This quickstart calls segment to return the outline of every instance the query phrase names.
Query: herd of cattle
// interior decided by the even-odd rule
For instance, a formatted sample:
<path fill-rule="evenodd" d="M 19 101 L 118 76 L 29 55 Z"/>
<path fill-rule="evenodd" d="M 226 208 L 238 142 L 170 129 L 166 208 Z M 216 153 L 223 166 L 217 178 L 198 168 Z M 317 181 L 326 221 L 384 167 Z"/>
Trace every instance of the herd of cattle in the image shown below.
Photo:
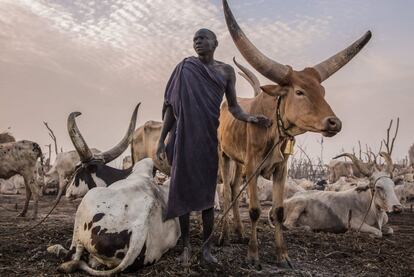
<path fill-rule="evenodd" d="M 414 197 L 414 144 L 409 151 L 410 164 L 403 168 L 394 164 L 389 154 L 385 152 L 380 153 L 385 163 L 364 162 L 351 154 L 343 154 L 334 158 L 329 165 L 329 175 L 327 179 L 314 183 L 308 180 L 296 180 L 287 177 L 289 151 L 287 146 L 295 136 L 310 131 L 330 137 L 338 133 L 343 126 L 324 98 L 325 91 L 321 83 L 350 61 L 370 39 L 371 33 L 367 33 L 344 50 L 315 66 L 296 71 L 267 57 L 254 46 L 240 28 L 232 14 L 226 0 L 223 4 L 227 26 L 237 47 L 246 60 L 261 74 L 277 84 L 260 86 L 257 78 L 250 70 L 235 62 L 254 89 L 255 94 L 253 98 L 238 99 L 242 108 L 251 114 L 263 114 L 273 120 L 273 125 L 267 129 L 235 120 L 229 112 L 226 103 L 222 105 L 218 132 L 220 168 L 217 178 L 216 209 L 224 211 L 232 209 L 234 230 L 239 239 L 244 239 L 244 230 L 239 211 L 239 200 L 248 203 L 251 226 L 247 259 L 252 264 L 259 264 L 257 233 L 257 225 L 261 212 L 261 201 L 271 201 L 271 208 L 268 212 L 268 221 L 275 228 L 276 262 L 281 266 L 289 266 L 290 262 L 282 233 L 282 225 L 289 229 L 300 228 L 311 231 L 342 232 L 349 230 L 358 230 L 376 237 L 393 234 L 392 228 L 387 225 L 389 212 L 399 213 L 403 210 L 405 202 Z M 133 269 L 156 262 L 169 249 L 175 246 L 180 236 L 178 219 L 162 220 L 168 196 L 170 165 L 156 158 L 156 148 L 163 122 L 149 121 L 135 130 L 139 103 L 133 113 L 126 133 L 119 143 L 111 149 L 103 152 L 88 146 L 76 124 L 77 111 L 68 116 L 68 133 L 76 150 L 58 154 L 52 166 L 44 165 L 42 150 L 37 143 L 29 141 L 16 141 L 7 132 L 0 135 L 0 193 L 22 193 L 21 188 L 25 187 L 26 201 L 19 216 L 26 216 L 30 200 L 33 196 L 33 217 L 37 217 L 38 201 L 47 188 L 56 187 L 58 200 L 64 194 L 69 199 L 82 198 L 76 213 L 71 246 L 68 250 L 60 245 L 49 246 L 48 251 L 67 258 L 59 268 L 63 273 L 80 269 L 97 276 L 111 275 L 129 268 Z M 124 159 L 123 169 L 118 169 L 106 165 L 120 156 L 130 146 L 131 156 Z M 228 240 L 230 219 L 225 216 L 219 240 L 221 244 Z M 248 189 L 237 196 L 248 179 Z M 86 262 L 84 251 L 90 254 Z M 105 270 L 96 269 L 104 264 Z M 350 161 L 339 160 L 345 157 Z"/>

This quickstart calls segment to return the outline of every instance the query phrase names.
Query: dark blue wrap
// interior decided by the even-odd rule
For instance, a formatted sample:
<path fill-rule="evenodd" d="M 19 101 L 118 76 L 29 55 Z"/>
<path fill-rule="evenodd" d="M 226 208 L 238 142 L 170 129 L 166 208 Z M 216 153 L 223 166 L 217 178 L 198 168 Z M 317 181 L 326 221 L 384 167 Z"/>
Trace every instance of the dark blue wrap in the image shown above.
<path fill-rule="evenodd" d="M 218 155 L 217 148 L 218 144 L 217 133 L 219 122 L 220 107 L 225 89 L 225 81 L 221 75 L 206 66 L 197 57 L 190 57 L 183 60 L 175 69 L 167 85 L 165 95 L 164 112 L 167 105 L 171 105 L 176 119 L 176 123 L 170 133 L 166 148 L 168 161 L 172 165 L 171 174 L 171 179 L 166 219 L 177 217 L 193 211 L 199 211 L 213 207 L 218 169 Z"/>

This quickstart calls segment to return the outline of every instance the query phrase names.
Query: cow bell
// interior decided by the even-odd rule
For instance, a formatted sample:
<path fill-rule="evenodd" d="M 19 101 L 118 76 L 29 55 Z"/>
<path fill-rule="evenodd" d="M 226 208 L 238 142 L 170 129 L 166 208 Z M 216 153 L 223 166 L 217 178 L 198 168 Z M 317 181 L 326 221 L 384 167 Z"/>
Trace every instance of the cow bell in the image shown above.
<path fill-rule="evenodd" d="M 285 146 L 283 152 L 286 155 L 292 155 L 294 152 L 295 139 L 292 137 L 293 138 L 288 138 L 285 144 Z"/>

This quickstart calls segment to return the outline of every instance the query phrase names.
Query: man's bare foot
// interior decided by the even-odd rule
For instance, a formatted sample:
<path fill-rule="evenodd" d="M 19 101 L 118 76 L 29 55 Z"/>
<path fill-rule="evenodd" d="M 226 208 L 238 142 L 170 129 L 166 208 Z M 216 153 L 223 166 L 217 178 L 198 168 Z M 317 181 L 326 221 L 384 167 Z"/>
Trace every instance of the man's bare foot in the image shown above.
<path fill-rule="evenodd" d="M 190 265 L 190 261 L 191 251 L 190 247 L 184 247 L 182 254 L 176 259 L 184 266 L 187 267 L 191 266 Z"/>
<path fill-rule="evenodd" d="M 210 245 L 204 245 L 202 249 L 202 257 L 205 263 L 206 262 L 208 264 L 218 264 L 218 262 L 217 258 L 213 256 L 211 252 L 211 248 Z"/>

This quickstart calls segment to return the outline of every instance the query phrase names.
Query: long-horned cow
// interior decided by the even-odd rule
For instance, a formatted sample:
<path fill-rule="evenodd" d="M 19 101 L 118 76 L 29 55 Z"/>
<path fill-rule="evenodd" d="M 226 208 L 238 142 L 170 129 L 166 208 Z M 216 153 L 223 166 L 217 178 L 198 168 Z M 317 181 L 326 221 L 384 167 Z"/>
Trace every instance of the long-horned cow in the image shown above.
<path fill-rule="evenodd" d="M 40 146 L 36 143 L 31 141 L 23 140 L 23 141 L 4 143 L 0 144 L 0 178 L 7 179 L 17 174 L 21 175 L 23 177 L 26 191 L 25 202 L 23 209 L 18 216 L 24 216 L 26 215 L 31 197 L 33 197 L 34 203 L 33 214 L 33 218 L 37 218 L 38 206 L 38 200 L 42 194 L 43 178 L 43 155 Z M 38 159 L 40 159 L 40 166 L 38 163 Z"/>
<path fill-rule="evenodd" d="M 67 189 L 66 192 L 66 197 L 70 199 L 78 198 L 83 196 L 91 189 L 97 187 L 106 187 L 119 180 L 124 179 L 131 173 L 132 167 L 125 169 L 118 169 L 105 165 L 121 155 L 129 145 L 135 127 L 138 109 L 140 105 L 140 102 L 134 110 L 130 122 L 128 129 L 125 135 L 119 143 L 111 149 L 105 152 L 94 154 L 88 146 L 77 126 L 75 118 L 82 113 L 76 112 L 72 112 L 68 118 L 68 131 L 73 144 L 80 158 L 81 163 L 77 165 Z"/>
<path fill-rule="evenodd" d="M 179 223 L 177 218 L 164 221 L 162 215 L 165 210 L 168 197 L 169 184 L 158 186 L 152 177 L 153 165 L 152 159 L 147 158 L 135 164 L 132 172 L 127 178 L 116 182 L 107 188 L 100 187 L 89 191 L 82 200 L 77 210 L 75 220 L 72 242 L 69 251 L 58 245 L 49 246 L 48 252 L 66 256 L 70 260 L 60 265 L 58 270 L 65 273 L 70 273 L 76 270 L 81 269 L 92 275 L 99 276 L 111 276 L 126 269 L 135 270 L 141 267 L 156 262 L 169 249 L 175 246 L 180 235 Z M 81 259 L 83 252 L 89 252 L 89 265 Z M 98 265 L 104 265 L 110 269 L 102 271 L 95 269 Z"/>
<path fill-rule="evenodd" d="M 261 174 L 269 175 L 269 171 L 273 176 L 273 204 L 271 216 L 277 219 L 275 224 L 276 258 L 278 265 L 287 267 L 291 266 L 282 233 L 283 209 L 283 194 L 287 171 L 287 163 L 288 155 L 282 153 L 284 145 L 295 136 L 309 131 L 316 132 L 328 137 L 336 135 L 341 129 L 342 124 L 324 98 L 325 91 L 321 83 L 350 61 L 363 47 L 370 39 L 372 33 L 368 32 L 346 49 L 317 65 L 300 71 L 293 70 L 290 66 L 283 65 L 269 58 L 262 53 L 250 42 L 237 23 L 226 0 L 223 0 L 224 13 L 229 31 L 238 49 L 251 66 L 264 76 L 278 84 L 262 86 L 262 92 L 254 98 L 238 100 L 243 109 L 252 114 L 262 114 L 273 120 L 273 126 L 267 129 L 236 120 L 229 111 L 226 103 L 222 105 L 220 118 L 219 137 L 222 159 L 221 169 L 224 180 L 224 186 L 230 188 L 234 191 L 238 191 L 241 177 L 235 178 L 232 185 L 227 177 L 230 159 L 238 162 L 237 176 L 243 175 L 241 168 L 243 164 L 246 177 L 251 176 L 274 144 L 278 143 L 261 169 Z M 248 247 L 247 260 L 254 265 L 259 266 L 258 244 L 257 237 L 257 224 L 261 211 L 257 193 L 257 175 L 249 184 L 249 213 L 252 225 L 251 234 Z M 239 236 L 243 236 L 240 218 L 236 209 L 234 217 L 236 225 L 235 229 Z M 228 235 L 228 222 L 224 222 L 220 242 L 224 241 Z M 228 208 L 230 199 L 225 199 L 224 210 Z"/>
<path fill-rule="evenodd" d="M 345 231 L 349 229 L 358 230 L 370 233 L 380 238 L 383 233 L 392 235 L 393 231 L 390 227 L 384 227 L 388 220 L 387 212 L 401 213 L 402 207 L 395 193 L 394 188 L 395 185 L 392 179 L 392 159 L 386 159 L 386 167 L 380 171 L 374 166 L 368 167 L 355 157 L 355 155 L 346 153 L 336 157 L 336 158 L 344 156 L 350 158 L 364 176 L 368 177 L 368 183 L 359 185 L 354 188 L 339 192 L 324 191 L 320 192 L 308 192 L 300 193 L 285 202 L 286 213 L 284 225 L 289 228 L 300 226 L 306 226 L 308 229 L 326 231 L 337 232 Z"/>

